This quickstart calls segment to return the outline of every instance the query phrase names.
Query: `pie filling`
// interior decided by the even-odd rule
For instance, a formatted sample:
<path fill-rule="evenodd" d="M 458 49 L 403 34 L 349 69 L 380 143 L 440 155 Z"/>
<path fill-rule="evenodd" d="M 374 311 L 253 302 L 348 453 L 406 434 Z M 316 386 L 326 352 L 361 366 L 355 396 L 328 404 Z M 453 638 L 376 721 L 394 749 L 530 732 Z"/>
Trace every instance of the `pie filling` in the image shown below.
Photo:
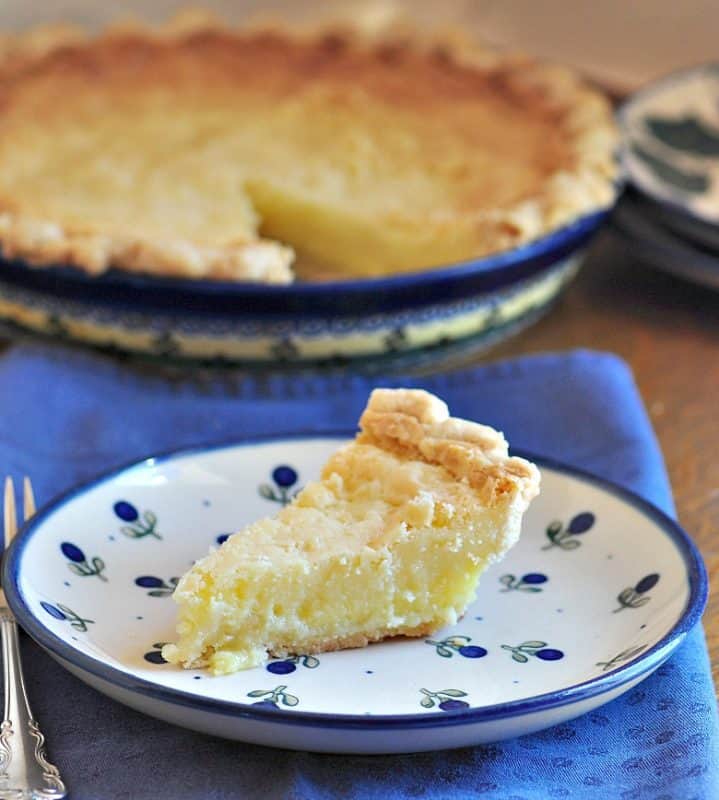
<path fill-rule="evenodd" d="M 517 542 L 523 512 L 538 489 L 538 472 L 529 462 L 507 456 L 504 440 L 492 429 L 448 418 L 445 405 L 424 391 L 380 390 L 374 393 L 363 419 L 363 434 L 329 458 L 319 481 L 309 483 L 291 504 L 274 518 L 262 519 L 231 537 L 221 548 L 197 562 L 181 580 L 173 597 L 178 605 L 178 641 L 163 648 L 165 659 L 189 668 L 206 666 L 217 675 L 259 665 L 271 656 L 312 653 L 364 645 L 393 635 L 422 636 L 456 622 L 474 597 L 480 574 Z"/>

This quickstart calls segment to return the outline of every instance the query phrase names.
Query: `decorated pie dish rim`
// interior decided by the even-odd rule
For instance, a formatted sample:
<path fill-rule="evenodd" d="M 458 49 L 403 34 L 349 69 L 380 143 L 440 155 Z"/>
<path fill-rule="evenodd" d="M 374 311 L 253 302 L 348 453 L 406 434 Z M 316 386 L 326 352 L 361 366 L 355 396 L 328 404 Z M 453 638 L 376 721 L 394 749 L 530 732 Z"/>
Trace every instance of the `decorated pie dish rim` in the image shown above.
<path fill-rule="evenodd" d="M 554 691 L 504 703 L 451 711 L 439 715 L 435 713 L 374 715 L 338 714 L 264 708 L 220 699 L 199 698 L 196 694 L 168 687 L 131 675 L 97 658 L 82 653 L 53 633 L 28 609 L 19 586 L 19 572 L 25 547 L 46 518 L 74 499 L 130 470 L 151 462 L 156 464 L 210 452 L 285 441 L 352 438 L 354 431 L 345 429 L 330 431 L 259 436 L 176 449 L 128 462 L 69 489 L 42 507 L 21 529 L 8 550 L 2 567 L 2 583 L 8 603 L 18 622 L 36 642 L 53 656 L 79 670 L 122 689 L 159 701 L 204 712 L 258 721 L 321 728 L 373 730 L 427 728 L 477 724 L 519 717 L 573 704 L 605 694 L 645 675 L 660 665 L 676 648 L 700 620 L 708 598 L 708 576 L 700 552 L 684 529 L 663 511 L 634 492 L 588 471 L 570 466 L 557 460 L 519 450 L 512 453 L 535 461 L 539 466 L 577 479 L 605 491 L 643 513 L 671 540 L 684 564 L 689 588 L 686 606 L 672 627 L 657 641 L 625 664 L 588 680 Z"/>

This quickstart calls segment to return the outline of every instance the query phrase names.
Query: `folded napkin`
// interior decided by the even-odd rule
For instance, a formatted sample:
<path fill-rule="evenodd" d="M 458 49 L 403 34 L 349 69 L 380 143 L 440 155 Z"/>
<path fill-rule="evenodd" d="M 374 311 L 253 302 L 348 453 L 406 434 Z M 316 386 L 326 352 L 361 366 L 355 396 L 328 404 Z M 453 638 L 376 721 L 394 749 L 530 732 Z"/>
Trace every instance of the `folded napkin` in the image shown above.
<path fill-rule="evenodd" d="M 32 704 L 49 741 L 51 757 L 65 777 L 74 800 L 175 798 L 309 798 L 488 798 L 500 800 L 543 800 L 547 798 L 659 800 L 711 800 L 719 795 L 719 737 L 715 698 L 702 631 L 696 628 L 670 661 L 629 693 L 577 720 L 516 740 L 452 751 L 403 756 L 332 756 L 283 751 L 219 740 L 171 726 L 120 706 L 69 675 L 24 636 L 24 660 Z M 368 379 L 349 376 L 244 378 L 228 373 L 217 379 L 169 378 L 99 356 L 31 345 L 14 347 L 0 357 L 0 457 L 4 473 L 31 474 L 40 503 L 83 479 L 137 457 L 172 448 L 271 432 L 316 431 L 354 426 L 372 385 L 423 386 L 445 398 L 454 414 L 480 420 L 503 430 L 513 445 L 590 469 L 640 493 L 671 514 L 672 501 L 660 453 L 628 367 L 614 356 L 586 351 L 539 356 L 426 379 Z"/>

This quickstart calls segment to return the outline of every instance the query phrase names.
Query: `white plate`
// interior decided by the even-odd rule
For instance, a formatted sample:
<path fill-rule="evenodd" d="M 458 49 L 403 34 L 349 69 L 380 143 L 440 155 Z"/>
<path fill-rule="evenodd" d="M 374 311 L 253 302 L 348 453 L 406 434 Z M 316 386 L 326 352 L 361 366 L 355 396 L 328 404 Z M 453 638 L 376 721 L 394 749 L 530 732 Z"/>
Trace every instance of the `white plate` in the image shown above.
<path fill-rule="evenodd" d="M 270 663 L 266 666 L 215 679 L 202 671 L 185 671 L 160 661 L 159 644 L 173 639 L 174 605 L 169 596 L 176 578 L 223 535 L 262 515 L 271 514 L 304 483 L 316 476 L 323 461 L 345 439 L 300 437 L 191 451 L 143 461 L 71 492 L 37 514 L 14 541 L 5 564 L 4 585 L 10 606 L 25 629 L 62 664 L 84 681 L 129 706 L 177 724 L 224 737 L 289 748 L 356 753 L 401 752 L 455 747 L 525 734 L 585 713 L 631 688 L 665 660 L 699 619 L 706 597 L 706 575 L 698 553 L 677 524 L 635 496 L 592 477 L 541 460 L 544 490 L 527 515 L 520 544 L 482 579 L 477 598 L 457 625 L 428 639 L 396 640 L 364 648 Z"/>

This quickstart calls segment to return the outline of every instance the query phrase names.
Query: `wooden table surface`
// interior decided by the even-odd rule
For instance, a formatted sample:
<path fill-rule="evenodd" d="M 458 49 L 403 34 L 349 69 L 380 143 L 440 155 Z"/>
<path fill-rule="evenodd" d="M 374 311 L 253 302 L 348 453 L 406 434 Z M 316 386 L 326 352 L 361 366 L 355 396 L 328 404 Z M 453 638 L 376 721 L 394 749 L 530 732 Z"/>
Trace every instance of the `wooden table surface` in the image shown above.
<path fill-rule="evenodd" d="M 704 619 L 715 683 L 719 686 L 719 294 L 676 279 L 638 263 L 607 231 L 596 241 L 580 275 L 554 309 L 537 324 L 487 353 L 485 359 L 504 358 L 537 351 L 586 347 L 611 351 L 623 357 L 631 366 L 660 441 L 672 483 L 679 520 L 699 545 L 707 565 L 711 585 L 709 602 Z"/>

